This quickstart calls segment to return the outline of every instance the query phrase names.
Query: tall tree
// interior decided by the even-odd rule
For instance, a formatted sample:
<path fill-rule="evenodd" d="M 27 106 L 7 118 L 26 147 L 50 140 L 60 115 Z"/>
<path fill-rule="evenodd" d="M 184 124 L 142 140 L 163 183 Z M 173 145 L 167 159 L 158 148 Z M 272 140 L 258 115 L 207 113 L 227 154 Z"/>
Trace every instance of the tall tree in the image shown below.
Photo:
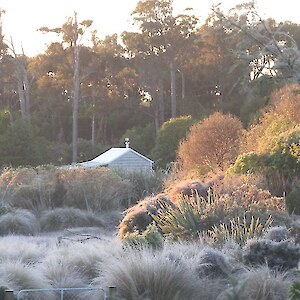
<path fill-rule="evenodd" d="M 67 22 L 59 28 L 50 29 L 46 27 L 40 28 L 40 31 L 47 32 L 53 32 L 58 34 L 62 36 L 63 42 L 73 49 L 73 79 L 72 98 L 73 108 L 72 131 L 72 162 L 75 163 L 77 162 L 77 157 L 78 123 L 78 113 L 80 93 L 80 46 L 82 38 L 87 28 L 89 28 L 92 24 L 92 20 L 85 20 L 78 24 L 77 18 L 77 14 L 78 13 L 74 12 L 74 17 L 68 18 Z"/>
<path fill-rule="evenodd" d="M 168 66 L 170 74 L 171 100 L 171 116 L 175 118 L 177 113 L 176 102 L 176 78 L 175 74 L 177 69 L 176 62 L 176 56 L 185 46 L 193 33 L 198 20 L 195 16 L 189 15 L 181 15 L 174 17 L 173 14 L 173 0 L 143 0 L 138 2 L 136 9 L 132 13 L 134 21 L 140 27 L 141 31 L 142 39 L 144 46 L 140 47 L 140 51 L 144 52 L 144 55 L 149 55 L 160 59 Z"/>

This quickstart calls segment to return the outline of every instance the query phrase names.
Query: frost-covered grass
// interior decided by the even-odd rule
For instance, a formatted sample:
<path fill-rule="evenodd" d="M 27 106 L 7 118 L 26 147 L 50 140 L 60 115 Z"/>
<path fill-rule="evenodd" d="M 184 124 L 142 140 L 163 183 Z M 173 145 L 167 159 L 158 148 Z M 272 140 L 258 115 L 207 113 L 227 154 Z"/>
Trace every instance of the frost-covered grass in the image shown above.
<path fill-rule="evenodd" d="M 8 236 L 0 238 L 0 284 L 16 291 L 29 288 L 94 287 L 107 287 L 113 285 L 117 287 L 118 299 L 159 299 L 169 300 L 218 299 L 222 300 L 237 299 L 261 299 L 265 300 L 288 299 L 288 289 L 292 282 L 298 279 L 297 274 L 294 270 L 283 272 L 279 270 L 271 270 L 266 266 L 255 267 L 245 266 L 234 252 L 232 245 L 226 245 L 221 249 L 213 249 L 202 240 L 192 242 L 166 243 L 163 249 L 157 250 L 146 248 L 138 250 L 123 247 L 121 241 L 116 238 L 106 239 L 101 236 L 80 242 L 73 239 L 58 239 L 55 235 L 30 237 L 20 236 Z"/>

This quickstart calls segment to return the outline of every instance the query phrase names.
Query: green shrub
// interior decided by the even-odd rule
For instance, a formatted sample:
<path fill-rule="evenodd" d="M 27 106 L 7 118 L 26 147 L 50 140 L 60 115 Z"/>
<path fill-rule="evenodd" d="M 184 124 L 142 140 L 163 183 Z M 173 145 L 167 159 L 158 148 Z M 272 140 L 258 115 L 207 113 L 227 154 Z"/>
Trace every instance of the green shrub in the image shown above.
<path fill-rule="evenodd" d="M 295 214 L 300 215 L 300 188 L 295 188 L 290 192 L 289 192 L 285 198 L 285 200 L 286 210 L 287 210 L 289 214 Z"/>
<path fill-rule="evenodd" d="M 123 239 L 123 243 L 126 248 L 129 247 L 139 249 L 141 249 L 145 247 L 150 247 L 154 249 L 162 249 L 164 244 L 164 240 L 162 236 L 159 232 L 155 224 L 151 224 L 147 226 L 146 230 L 142 233 L 141 234 L 137 231 L 127 234 Z"/>
<path fill-rule="evenodd" d="M 300 257 L 300 246 L 289 240 L 286 240 L 278 242 L 265 239 L 254 239 L 248 241 L 244 248 L 243 259 L 246 264 L 253 266 L 261 265 L 266 264 L 271 268 L 277 268 L 275 269 L 285 270 L 297 267 Z"/>
<path fill-rule="evenodd" d="M 156 134 L 155 127 L 154 123 L 150 123 L 145 127 L 134 127 L 130 129 L 126 130 L 125 134 L 124 134 L 119 143 L 124 146 L 124 142 L 125 138 L 129 138 L 130 142 L 130 146 L 135 150 L 144 155 L 149 155 L 151 152 L 155 144 Z"/>
<path fill-rule="evenodd" d="M 172 119 L 162 124 L 158 134 L 155 146 L 151 154 L 155 161 L 155 165 L 161 168 L 165 169 L 169 163 L 174 162 L 176 158 L 176 152 L 178 148 L 180 141 L 184 138 L 189 129 L 195 122 L 190 116 L 184 116 Z"/>
<path fill-rule="evenodd" d="M 232 173 L 239 174 L 243 174 L 254 173 L 259 170 L 258 169 L 260 164 L 259 161 L 259 156 L 254 152 L 247 152 L 249 153 L 244 153 L 238 156 L 235 162 L 227 171 L 228 174 Z"/>

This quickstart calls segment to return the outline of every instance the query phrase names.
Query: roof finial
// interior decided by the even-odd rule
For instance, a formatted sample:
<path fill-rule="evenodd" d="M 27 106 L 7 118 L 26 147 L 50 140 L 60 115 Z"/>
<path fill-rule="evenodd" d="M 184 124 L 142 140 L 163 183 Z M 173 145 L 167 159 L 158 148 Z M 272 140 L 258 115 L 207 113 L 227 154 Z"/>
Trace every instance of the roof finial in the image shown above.
<path fill-rule="evenodd" d="M 129 138 L 125 138 L 125 146 L 126 148 L 130 148 L 130 142 Z"/>

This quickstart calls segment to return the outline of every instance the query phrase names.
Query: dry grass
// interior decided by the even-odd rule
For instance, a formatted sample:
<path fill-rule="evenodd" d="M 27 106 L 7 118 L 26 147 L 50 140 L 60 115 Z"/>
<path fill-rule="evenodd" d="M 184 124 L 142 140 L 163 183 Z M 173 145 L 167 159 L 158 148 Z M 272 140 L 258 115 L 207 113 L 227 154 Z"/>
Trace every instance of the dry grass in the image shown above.
<path fill-rule="evenodd" d="M 60 230 L 68 228 L 77 227 L 91 227 L 95 226 L 102 227 L 103 224 L 100 218 L 91 212 L 78 209 L 74 208 L 57 208 L 52 210 L 43 211 L 40 220 L 40 226 L 43 231 L 53 231 Z"/>

